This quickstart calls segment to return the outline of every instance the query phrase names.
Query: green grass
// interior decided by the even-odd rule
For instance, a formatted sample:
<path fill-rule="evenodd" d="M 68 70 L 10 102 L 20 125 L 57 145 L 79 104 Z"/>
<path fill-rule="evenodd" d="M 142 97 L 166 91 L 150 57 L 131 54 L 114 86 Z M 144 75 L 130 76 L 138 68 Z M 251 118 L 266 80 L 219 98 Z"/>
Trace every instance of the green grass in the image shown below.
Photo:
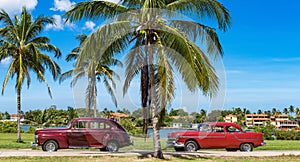
<path fill-rule="evenodd" d="M 30 149 L 30 142 L 34 142 L 34 135 L 30 133 L 22 133 L 21 136 L 24 143 L 19 143 L 15 142 L 16 140 L 16 133 L 0 133 L 0 149 Z M 300 150 L 300 141 L 298 140 L 294 140 L 288 141 L 290 140 L 276 140 L 274 141 L 264 141 L 268 144 L 265 146 L 261 146 L 254 149 L 256 150 Z M 148 138 L 147 137 L 146 142 L 144 138 L 132 137 L 131 138 L 134 142 L 134 146 L 130 146 L 126 147 L 120 149 L 120 151 L 139 150 L 152 150 L 153 148 L 153 143 L 152 138 Z M 165 148 L 166 144 L 166 139 L 161 139 L 161 145 L 163 150 L 173 150 L 173 148 Z"/>
<path fill-rule="evenodd" d="M 300 157 L 298 156 L 289 156 L 267 157 L 210 157 L 188 156 L 176 156 L 178 157 L 170 156 L 165 156 L 165 160 L 156 159 L 151 157 L 131 156 L 122 157 L 112 156 L 102 156 L 100 157 L 94 156 L 92 157 L 0 157 L 0 161 L 3 162 L 41 162 L 39 161 L 48 162 L 58 162 L 62 161 L 67 162 L 111 162 L 115 161 L 122 162 L 126 162 L 130 161 L 133 162 L 137 161 L 150 162 L 160 162 L 164 161 L 185 162 L 189 161 L 206 162 L 225 162 L 223 161 L 232 162 L 254 162 L 252 161 L 261 162 L 284 162 L 289 161 L 298 162 L 300 161 Z"/>
<path fill-rule="evenodd" d="M 23 143 L 16 143 L 17 135 L 16 133 L 0 133 L 0 149 L 23 149 L 30 148 L 30 142 L 33 142 L 34 140 L 34 134 L 24 133 L 21 134 L 21 137 L 23 141 Z"/>
<path fill-rule="evenodd" d="M 254 149 L 256 150 L 300 150 L 300 140 L 269 140 L 264 142 L 268 143 L 264 146 L 258 147 Z"/>

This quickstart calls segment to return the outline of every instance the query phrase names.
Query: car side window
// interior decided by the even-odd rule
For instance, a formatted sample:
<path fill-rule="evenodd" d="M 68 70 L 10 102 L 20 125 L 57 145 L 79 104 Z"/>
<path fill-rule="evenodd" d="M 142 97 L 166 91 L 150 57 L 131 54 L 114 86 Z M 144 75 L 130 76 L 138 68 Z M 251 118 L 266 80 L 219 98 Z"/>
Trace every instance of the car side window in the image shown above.
<path fill-rule="evenodd" d="M 241 131 L 237 128 L 233 126 L 226 126 L 226 132 L 239 132 Z"/>
<path fill-rule="evenodd" d="M 90 123 L 90 127 L 93 129 L 110 129 L 111 127 L 112 126 L 104 122 L 98 121 L 91 121 Z"/>
<path fill-rule="evenodd" d="M 199 129 L 199 131 L 204 132 L 211 132 L 211 126 L 209 125 L 201 125 Z"/>
<path fill-rule="evenodd" d="M 98 121 L 91 121 L 90 124 L 90 128 L 93 129 L 99 129 L 100 127 L 100 122 Z"/>
<path fill-rule="evenodd" d="M 224 132 L 224 130 L 223 126 L 214 126 L 212 130 L 214 132 Z"/>
<path fill-rule="evenodd" d="M 88 128 L 88 122 L 86 121 L 80 121 L 76 122 L 73 126 L 74 129 L 87 128 Z"/>

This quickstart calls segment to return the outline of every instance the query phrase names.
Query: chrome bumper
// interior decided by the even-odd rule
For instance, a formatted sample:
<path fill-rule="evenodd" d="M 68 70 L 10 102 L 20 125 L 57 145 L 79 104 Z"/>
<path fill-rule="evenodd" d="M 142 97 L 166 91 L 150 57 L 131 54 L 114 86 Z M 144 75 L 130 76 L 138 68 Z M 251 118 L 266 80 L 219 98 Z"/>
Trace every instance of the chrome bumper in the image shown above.
<path fill-rule="evenodd" d="M 38 147 L 38 144 L 33 142 L 31 142 L 30 145 L 30 147 Z"/>
<path fill-rule="evenodd" d="M 184 144 L 178 143 L 174 140 L 168 140 L 167 143 L 166 147 L 176 147 L 177 148 L 184 147 Z"/>

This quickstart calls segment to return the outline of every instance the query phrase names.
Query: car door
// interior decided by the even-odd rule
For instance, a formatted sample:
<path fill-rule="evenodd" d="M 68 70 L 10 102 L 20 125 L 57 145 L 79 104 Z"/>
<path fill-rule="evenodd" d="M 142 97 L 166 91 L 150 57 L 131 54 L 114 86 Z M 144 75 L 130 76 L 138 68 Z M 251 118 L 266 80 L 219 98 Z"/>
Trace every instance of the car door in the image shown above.
<path fill-rule="evenodd" d="M 90 122 L 90 133 L 89 138 L 91 146 L 96 147 L 102 147 L 105 143 L 106 145 L 105 140 L 107 132 L 109 132 L 109 128 L 110 128 L 104 120 L 95 120 Z"/>
<path fill-rule="evenodd" d="M 198 138 L 199 142 L 201 148 L 221 148 L 225 146 L 225 136 L 224 127 L 222 126 L 210 125 L 206 125 L 205 127 L 204 125 L 202 129 L 200 129 Z"/>
<path fill-rule="evenodd" d="M 234 126 L 226 126 L 226 130 L 225 128 L 226 134 L 226 148 L 239 148 L 240 143 L 240 139 L 239 136 L 240 136 L 244 133 L 236 127 Z"/>
<path fill-rule="evenodd" d="M 75 147 L 88 147 L 88 141 L 86 136 L 88 129 L 88 121 L 78 121 L 74 123 L 71 129 L 67 132 L 67 136 L 69 145 L 70 148 Z"/>
<path fill-rule="evenodd" d="M 212 130 L 208 135 L 207 137 L 206 137 L 209 143 L 208 148 L 222 148 L 224 147 L 226 143 L 224 128 L 223 126 L 215 125 L 217 126 L 212 126 Z"/>

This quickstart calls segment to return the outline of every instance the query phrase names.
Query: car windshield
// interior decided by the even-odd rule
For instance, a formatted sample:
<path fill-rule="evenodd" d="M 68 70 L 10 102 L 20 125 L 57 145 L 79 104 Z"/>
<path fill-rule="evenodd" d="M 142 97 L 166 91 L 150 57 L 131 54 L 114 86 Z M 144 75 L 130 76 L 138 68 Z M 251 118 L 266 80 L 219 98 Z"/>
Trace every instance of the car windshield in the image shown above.
<path fill-rule="evenodd" d="M 73 121 L 73 119 L 70 121 L 69 122 L 66 126 L 66 128 L 69 128 L 71 125 Z"/>
<path fill-rule="evenodd" d="M 211 126 L 206 124 L 199 124 L 197 128 L 198 131 L 205 132 L 210 132 L 211 130 Z"/>

